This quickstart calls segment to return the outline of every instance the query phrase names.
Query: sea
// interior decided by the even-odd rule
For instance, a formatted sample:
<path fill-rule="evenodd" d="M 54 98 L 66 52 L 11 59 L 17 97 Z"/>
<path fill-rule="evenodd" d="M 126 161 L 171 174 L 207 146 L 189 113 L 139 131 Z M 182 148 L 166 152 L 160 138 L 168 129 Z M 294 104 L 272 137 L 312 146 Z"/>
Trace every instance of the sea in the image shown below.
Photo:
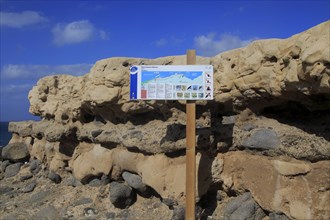
<path fill-rule="evenodd" d="M 11 138 L 12 135 L 9 131 L 8 133 L 8 128 L 9 122 L 0 122 L 0 147 L 2 147 L 6 146 Z"/>

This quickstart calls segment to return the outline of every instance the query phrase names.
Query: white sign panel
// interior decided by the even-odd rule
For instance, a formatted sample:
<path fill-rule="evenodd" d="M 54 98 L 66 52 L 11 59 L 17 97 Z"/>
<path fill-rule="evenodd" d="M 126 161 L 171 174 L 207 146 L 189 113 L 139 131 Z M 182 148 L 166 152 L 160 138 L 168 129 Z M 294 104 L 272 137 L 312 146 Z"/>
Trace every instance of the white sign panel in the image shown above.
<path fill-rule="evenodd" d="M 133 100 L 213 100 L 213 65 L 142 65 L 140 66 L 132 66 L 130 69 L 130 99 Z"/>

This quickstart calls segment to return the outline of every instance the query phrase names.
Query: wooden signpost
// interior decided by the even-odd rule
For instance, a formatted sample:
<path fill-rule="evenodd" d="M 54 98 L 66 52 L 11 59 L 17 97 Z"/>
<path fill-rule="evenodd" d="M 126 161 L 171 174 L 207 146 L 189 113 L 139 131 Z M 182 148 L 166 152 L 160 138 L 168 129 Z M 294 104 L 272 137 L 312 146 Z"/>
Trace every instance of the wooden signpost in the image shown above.
<path fill-rule="evenodd" d="M 186 57 L 187 55 L 186 65 L 139 65 L 130 67 L 130 100 L 186 100 L 186 220 L 195 220 L 196 178 L 196 148 L 196 100 L 213 100 L 213 67 L 210 65 L 196 65 L 196 50 L 187 50 Z"/>
<path fill-rule="evenodd" d="M 196 165 L 195 149 L 196 141 L 196 104 L 194 100 L 187 100 L 186 103 L 186 220 L 195 220 L 195 197 L 196 185 L 195 181 Z M 187 50 L 187 65 L 196 65 L 196 50 Z"/>

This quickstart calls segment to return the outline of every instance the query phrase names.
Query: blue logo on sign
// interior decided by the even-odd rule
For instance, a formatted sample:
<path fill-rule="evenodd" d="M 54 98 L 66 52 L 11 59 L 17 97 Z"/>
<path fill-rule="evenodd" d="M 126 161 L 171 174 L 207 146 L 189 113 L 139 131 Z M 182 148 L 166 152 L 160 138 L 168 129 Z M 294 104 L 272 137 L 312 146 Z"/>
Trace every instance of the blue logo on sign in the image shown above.
<path fill-rule="evenodd" d="M 132 66 L 130 69 L 130 72 L 135 72 L 139 69 L 135 66 Z"/>

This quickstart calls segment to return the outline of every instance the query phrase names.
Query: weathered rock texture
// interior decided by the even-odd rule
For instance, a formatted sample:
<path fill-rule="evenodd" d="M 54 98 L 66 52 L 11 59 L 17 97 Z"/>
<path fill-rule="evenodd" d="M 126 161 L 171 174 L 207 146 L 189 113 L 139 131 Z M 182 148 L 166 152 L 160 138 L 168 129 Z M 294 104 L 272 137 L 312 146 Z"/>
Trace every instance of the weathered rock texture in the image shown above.
<path fill-rule="evenodd" d="M 330 20 L 287 39 L 275 39 L 255 41 L 246 47 L 226 52 L 210 58 L 197 57 L 197 64 L 211 64 L 214 68 L 214 100 L 209 102 L 197 101 L 197 130 L 196 134 L 197 148 L 197 176 L 196 197 L 205 212 L 217 219 L 226 218 L 261 218 L 267 214 L 270 218 L 280 217 L 293 219 L 330 219 L 330 175 Z M 166 203 L 183 205 L 185 197 L 185 101 L 129 101 L 129 69 L 130 65 L 149 64 L 176 65 L 185 64 L 186 56 L 175 56 L 155 59 L 127 58 L 112 58 L 98 61 L 88 74 L 80 77 L 65 75 L 59 75 L 42 78 L 29 94 L 30 112 L 41 117 L 41 121 L 29 121 L 10 123 L 9 129 L 13 134 L 9 146 L 24 146 L 28 151 L 32 160 L 38 159 L 51 171 L 59 174 L 69 170 L 75 178 L 85 184 L 102 176 L 118 181 L 124 180 L 136 190 L 151 188 Z M 205 198 L 215 198 L 217 189 L 221 191 L 213 207 L 210 201 L 204 202 Z M 120 200 L 126 208 L 132 203 Z M 133 173 L 134 178 L 126 174 Z M 115 195 L 109 196 L 114 199 Z"/>

